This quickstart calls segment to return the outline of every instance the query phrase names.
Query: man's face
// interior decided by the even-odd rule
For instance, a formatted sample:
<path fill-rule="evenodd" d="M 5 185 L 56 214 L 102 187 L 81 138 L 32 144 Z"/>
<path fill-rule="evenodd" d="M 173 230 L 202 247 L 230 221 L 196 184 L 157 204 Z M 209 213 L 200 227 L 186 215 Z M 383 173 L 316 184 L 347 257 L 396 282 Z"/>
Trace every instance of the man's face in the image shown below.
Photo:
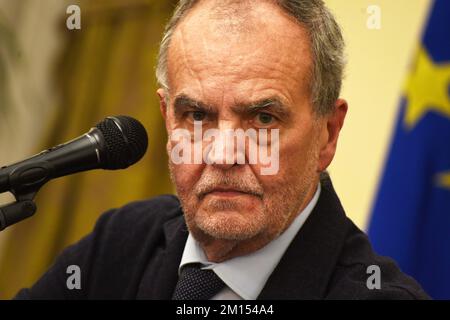
<path fill-rule="evenodd" d="M 170 93 L 159 90 L 159 94 L 169 99 L 168 105 L 162 104 L 169 136 L 177 129 L 186 129 L 193 133 L 195 120 L 202 121 L 202 131 L 214 128 L 221 130 L 232 129 L 267 129 L 269 137 L 272 129 L 279 129 L 279 171 L 271 175 L 261 175 L 262 163 L 244 164 L 175 164 L 169 160 L 171 174 L 183 207 L 187 224 L 193 236 L 205 246 L 221 242 L 223 249 L 221 253 L 209 259 L 220 261 L 241 244 L 246 246 L 248 251 L 255 250 L 269 242 L 283 232 L 316 191 L 318 180 L 318 164 L 322 125 L 313 113 L 309 90 L 312 61 L 307 31 L 298 25 L 275 5 L 263 2 L 259 3 L 236 19 L 224 18 L 220 13 L 212 13 L 210 6 L 215 3 L 206 1 L 194 9 L 177 28 L 173 36 L 168 56 Z M 176 143 L 169 138 L 167 147 L 170 155 Z M 248 161 L 249 151 L 248 145 L 244 152 Z"/>

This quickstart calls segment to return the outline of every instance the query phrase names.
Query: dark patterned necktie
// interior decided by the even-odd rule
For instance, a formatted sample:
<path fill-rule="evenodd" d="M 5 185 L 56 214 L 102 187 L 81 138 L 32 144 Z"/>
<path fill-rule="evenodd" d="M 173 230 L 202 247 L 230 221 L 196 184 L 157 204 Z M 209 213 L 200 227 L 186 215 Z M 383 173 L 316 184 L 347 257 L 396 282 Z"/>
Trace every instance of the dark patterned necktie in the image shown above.
<path fill-rule="evenodd" d="M 200 264 L 188 264 L 182 268 L 180 276 L 171 300 L 207 300 L 216 295 L 219 291 L 225 287 L 225 283 L 211 270 L 202 270 Z"/>

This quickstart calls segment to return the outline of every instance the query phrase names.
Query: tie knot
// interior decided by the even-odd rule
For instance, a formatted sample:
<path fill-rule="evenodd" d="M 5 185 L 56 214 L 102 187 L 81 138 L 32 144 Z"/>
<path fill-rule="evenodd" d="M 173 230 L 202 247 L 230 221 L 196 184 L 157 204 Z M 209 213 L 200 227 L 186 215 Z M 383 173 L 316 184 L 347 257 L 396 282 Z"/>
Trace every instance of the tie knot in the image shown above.
<path fill-rule="evenodd" d="M 218 293 L 225 285 L 223 281 L 219 278 L 213 270 L 202 270 L 200 264 L 188 264 L 182 268 L 172 299 L 175 300 L 205 300 L 209 299 Z"/>

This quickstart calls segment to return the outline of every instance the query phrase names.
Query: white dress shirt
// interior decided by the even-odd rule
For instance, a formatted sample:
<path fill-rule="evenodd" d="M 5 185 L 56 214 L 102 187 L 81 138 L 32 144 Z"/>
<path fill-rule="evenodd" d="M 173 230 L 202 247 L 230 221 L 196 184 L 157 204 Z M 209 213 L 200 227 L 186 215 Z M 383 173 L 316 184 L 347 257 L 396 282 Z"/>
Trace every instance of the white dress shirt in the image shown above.
<path fill-rule="evenodd" d="M 212 269 L 222 280 L 227 286 L 211 299 L 214 300 L 237 300 L 235 299 L 255 300 L 258 296 L 288 247 L 312 211 L 316 204 L 320 194 L 321 189 L 320 182 L 313 197 L 306 207 L 297 216 L 288 228 L 278 237 L 262 248 L 247 255 L 233 258 L 220 263 L 214 263 L 209 261 L 199 243 L 189 234 L 184 250 L 179 268 L 179 272 L 184 265 L 191 263 L 199 263 L 203 265 L 202 269 Z"/>

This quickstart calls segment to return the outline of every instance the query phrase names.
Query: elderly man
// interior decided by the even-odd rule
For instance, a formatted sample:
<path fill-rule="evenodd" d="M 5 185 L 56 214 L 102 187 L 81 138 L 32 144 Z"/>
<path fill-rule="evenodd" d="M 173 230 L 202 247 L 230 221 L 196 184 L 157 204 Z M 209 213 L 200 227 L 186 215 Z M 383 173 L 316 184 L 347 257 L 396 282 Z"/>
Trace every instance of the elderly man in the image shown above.
<path fill-rule="evenodd" d="M 367 237 L 346 217 L 325 170 L 332 161 L 347 110 L 347 102 L 339 98 L 343 69 L 343 41 L 339 27 L 321 0 L 266 0 L 262 1 L 182 0 L 168 24 L 161 46 L 157 70 L 160 106 L 169 136 L 167 145 L 170 171 L 178 196 L 164 196 L 131 204 L 103 215 L 92 234 L 65 250 L 50 270 L 31 288 L 20 291 L 17 298 L 234 299 L 415 299 L 428 297 L 413 279 L 401 273 L 393 261 L 376 255 L 372 250 Z M 79 288 L 68 288 L 67 267 L 80 266 L 81 282 Z M 243 137 L 245 142 L 239 145 L 229 144 Z M 270 154 L 270 163 L 263 157 Z"/>

